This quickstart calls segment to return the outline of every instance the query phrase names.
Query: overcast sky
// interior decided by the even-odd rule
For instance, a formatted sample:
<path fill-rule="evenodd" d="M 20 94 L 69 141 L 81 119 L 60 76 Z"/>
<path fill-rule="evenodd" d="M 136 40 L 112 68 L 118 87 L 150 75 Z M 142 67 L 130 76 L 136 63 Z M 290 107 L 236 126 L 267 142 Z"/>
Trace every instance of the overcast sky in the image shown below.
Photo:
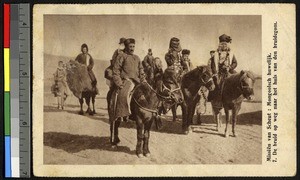
<path fill-rule="evenodd" d="M 153 53 L 155 57 L 160 57 L 165 63 L 164 56 L 168 49 L 170 38 L 176 37 L 180 39 L 182 48 L 190 49 L 191 53 L 190 58 L 195 66 L 206 64 L 209 58 L 209 51 L 217 49 L 218 43 L 218 37 L 224 33 L 230 35 L 233 39 L 231 47 L 238 61 L 238 65 L 237 70 L 245 69 L 246 70 L 251 70 L 261 76 L 262 53 L 261 34 L 261 16 L 219 16 L 190 15 L 186 16 L 180 15 L 176 16 L 172 15 L 115 15 L 44 15 L 44 52 L 48 54 L 63 56 L 67 56 L 75 58 L 80 51 L 80 47 L 82 43 L 88 44 L 90 53 L 94 59 L 105 60 L 110 60 L 114 50 L 118 47 L 119 37 L 134 38 L 136 41 L 136 48 L 135 52 L 142 60 L 147 53 L 148 48 L 152 48 Z"/>

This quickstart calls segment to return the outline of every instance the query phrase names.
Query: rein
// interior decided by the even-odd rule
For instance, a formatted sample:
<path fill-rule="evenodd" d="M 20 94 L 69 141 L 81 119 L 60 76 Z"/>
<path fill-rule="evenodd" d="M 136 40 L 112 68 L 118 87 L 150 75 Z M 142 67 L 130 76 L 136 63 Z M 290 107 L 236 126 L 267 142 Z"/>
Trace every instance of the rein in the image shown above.
<path fill-rule="evenodd" d="M 139 107 L 144 110 L 152 113 L 158 113 L 158 111 L 156 110 L 151 109 L 144 107 L 138 103 L 136 99 L 133 97 L 132 98 Z"/>
<path fill-rule="evenodd" d="M 165 99 L 169 99 L 173 97 L 169 96 L 164 96 L 160 94 L 155 90 L 153 88 L 148 82 L 144 82 L 146 85 L 147 83 L 147 85 L 150 89 L 152 91 L 157 95 L 162 98 Z"/>

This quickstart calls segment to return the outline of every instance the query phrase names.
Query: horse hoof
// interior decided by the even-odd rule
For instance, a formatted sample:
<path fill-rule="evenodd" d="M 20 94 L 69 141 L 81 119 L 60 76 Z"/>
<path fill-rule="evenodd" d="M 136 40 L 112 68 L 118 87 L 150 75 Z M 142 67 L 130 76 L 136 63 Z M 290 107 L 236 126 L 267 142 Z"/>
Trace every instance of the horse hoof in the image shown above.
<path fill-rule="evenodd" d="M 188 130 L 184 130 L 183 133 L 183 134 L 188 135 L 189 133 L 189 131 Z"/>
<path fill-rule="evenodd" d="M 95 110 L 91 113 L 96 114 Z"/>
<path fill-rule="evenodd" d="M 92 112 L 93 111 L 89 112 L 89 115 L 93 116 L 95 114 Z"/>
<path fill-rule="evenodd" d="M 228 133 L 225 133 L 224 137 L 227 138 L 229 137 Z"/>
<path fill-rule="evenodd" d="M 152 155 L 150 153 L 146 153 L 144 156 L 148 158 L 149 157 Z"/>
<path fill-rule="evenodd" d="M 111 147 L 113 149 L 117 149 L 117 145 L 116 144 L 112 144 Z"/>
<path fill-rule="evenodd" d="M 138 158 L 143 158 L 143 154 L 139 153 L 141 154 L 137 154 Z"/>
<path fill-rule="evenodd" d="M 85 112 L 81 111 L 80 110 L 79 115 L 84 115 L 84 113 Z"/>
<path fill-rule="evenodd" d="M 237 134 L 235 133 L 233 133 L 233 137 L 237 137 Z"/>

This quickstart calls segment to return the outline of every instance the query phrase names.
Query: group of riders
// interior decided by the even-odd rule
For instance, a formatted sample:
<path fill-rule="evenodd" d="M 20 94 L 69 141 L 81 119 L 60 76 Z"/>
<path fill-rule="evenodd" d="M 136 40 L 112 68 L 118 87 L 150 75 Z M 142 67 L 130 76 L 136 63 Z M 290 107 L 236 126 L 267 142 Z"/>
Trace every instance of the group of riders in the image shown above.
<path fill-rule="evenodd" d="M 155 78 L 154 76 L 163 74 L 166 75 L 176 83 L 180 84 L 182 78 L 184 74 L 190 71 L 194 68 L 189 57 L 190 53 L 190 50 L 181 48 L 180 40 L 174 36 L 170 41 L 168 50 L 164 57 L 167 64 L 167 68 L 163 71 L 162 67 L 162 63 L 159 57 L 154 57 L 151 49 L 148 49 L 148 53 L 142 62 L 138 56 L 134 54 L 135 46 L 135 40 L 131 38 L 120 38 L 119 47 L 114 53 L 112 57 L 110 66 L 105 70 L 105 77 L 110 88 L 107 95 L 108 105 L 108 109 L 113 111 L 114 117 L 113 115 L 114 120 L 121 119 L 126 121 L 131 113 L 130 108 L 130 94 L 136 85 L 140 83 L 147 82 L 150 84 Z M 223 80 L 231 74 L 235 73 L 235 69 L 237 66 L 237 61 L 230 48 L 232 40 L 230 36 L 224 34 L 219 37 L 219 45 L 216 51 L 214 50 L 210 51 L 211 57 L 208 62 L 208 66 L 212 73 L 214 82 L 217 88 L 207 96 L 209 101 L 213 98 L 221 98 L 221 92 L 223 84 Z M 209 92 L 204 86 L 201 91 Z M 199 93 L 200 96 L 205 96 L 206 93 Z M 222 106 L 221 101 L 220 102 L 220 106 Z M 207 97 L 201 97 L 206 99 Z"/>
<path fill-rule="evenodd" d="M 130 95 L 136 85 L 140 83 L 153 81 L 154 77 L 153 76 L 164 74 L 180 85 L 181 80 L 184 74 L 194 69 L 193 65 L 189 57 L 190 53 L 190 50 L 181 48 L 180 40 L 175 37 L 170 39 L 169 47 L 165 57 L 167 67 L 163 72 L 162 63 L 159 57 L 153 57 L 152 49 L 148 49 L 148 53 L 142 61 L 140 59 L 134 52 L 135 48 L 135 39 L 129 38 L 120 38 L 119 44 L 119 48 L 114 51 L 109 67 L 105 71 L 105 77 L 110 90 L 107 95 L 108 109 L 114 112 L 112 112 L 114 120 L 119 119 L 126 121 L 131 114 L 130 105 Z M 237 67 L 237 61 L 230 47 L 232 40 L 230 36 L 224 34 L 219 37 L 219 44 L 217 49 L 210 51 L 210 58 L 207 64 L 213 75 L 213 79 L 216 86 L 216 91 L 209 92 L 208 97 L 201 97 L 210 100 L 213 98 L 221 98 L 220 92 L 222 91 L 223 80 L 231 74 L 236 73 L 234 69 Z M 78 63 L 86 65 L 88 73 L 92 83 L 92 87 L 98 95 L 97 80 L 93 71 L 94 61 L 92 57 L 89 53 L 87 44 L 82 44 L 81 48 L 81 52 L 75 59 Z M 64 99 L 59 94 L 63 94 L 67 95 L 66 91 L 63 87 L 67 83 L 62 83 L 65 75 L 61 70 L 62 68 L 60 63 L 59 67 L 55 75 L 55 81 L 61 84 L 60 91 L 58 94 L 58 104 L 59 104 L 58 108 L 63 107 L 63 103 Z M 199 90 L 203 92 L 198 94 L 201 96 L 207 95 L 203 91 L 208 92 L 206 88 L 204 87 Z M 220 106 L 222 106 L 221 101 L 220 102 Z"/>

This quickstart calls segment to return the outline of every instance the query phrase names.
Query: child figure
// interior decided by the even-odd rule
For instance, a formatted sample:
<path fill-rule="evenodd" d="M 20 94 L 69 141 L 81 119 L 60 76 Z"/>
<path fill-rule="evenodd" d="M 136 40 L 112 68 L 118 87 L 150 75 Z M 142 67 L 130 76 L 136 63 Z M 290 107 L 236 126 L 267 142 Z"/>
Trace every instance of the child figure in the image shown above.
<path fill-rule="evenodd" d="M 64 109 L 64 102 L 66 99 L 68 95 L 67 90 L 66 76 L 66 72 L 64 68 L 64 64 L 63 61 L 59 61 L 58 63 L 58 67 L 56 71 L 53 75 L 54 75 L 55 87 L 54 94 L 56 98 L 57 96 L 58 108 L 59 109 Z"/>

